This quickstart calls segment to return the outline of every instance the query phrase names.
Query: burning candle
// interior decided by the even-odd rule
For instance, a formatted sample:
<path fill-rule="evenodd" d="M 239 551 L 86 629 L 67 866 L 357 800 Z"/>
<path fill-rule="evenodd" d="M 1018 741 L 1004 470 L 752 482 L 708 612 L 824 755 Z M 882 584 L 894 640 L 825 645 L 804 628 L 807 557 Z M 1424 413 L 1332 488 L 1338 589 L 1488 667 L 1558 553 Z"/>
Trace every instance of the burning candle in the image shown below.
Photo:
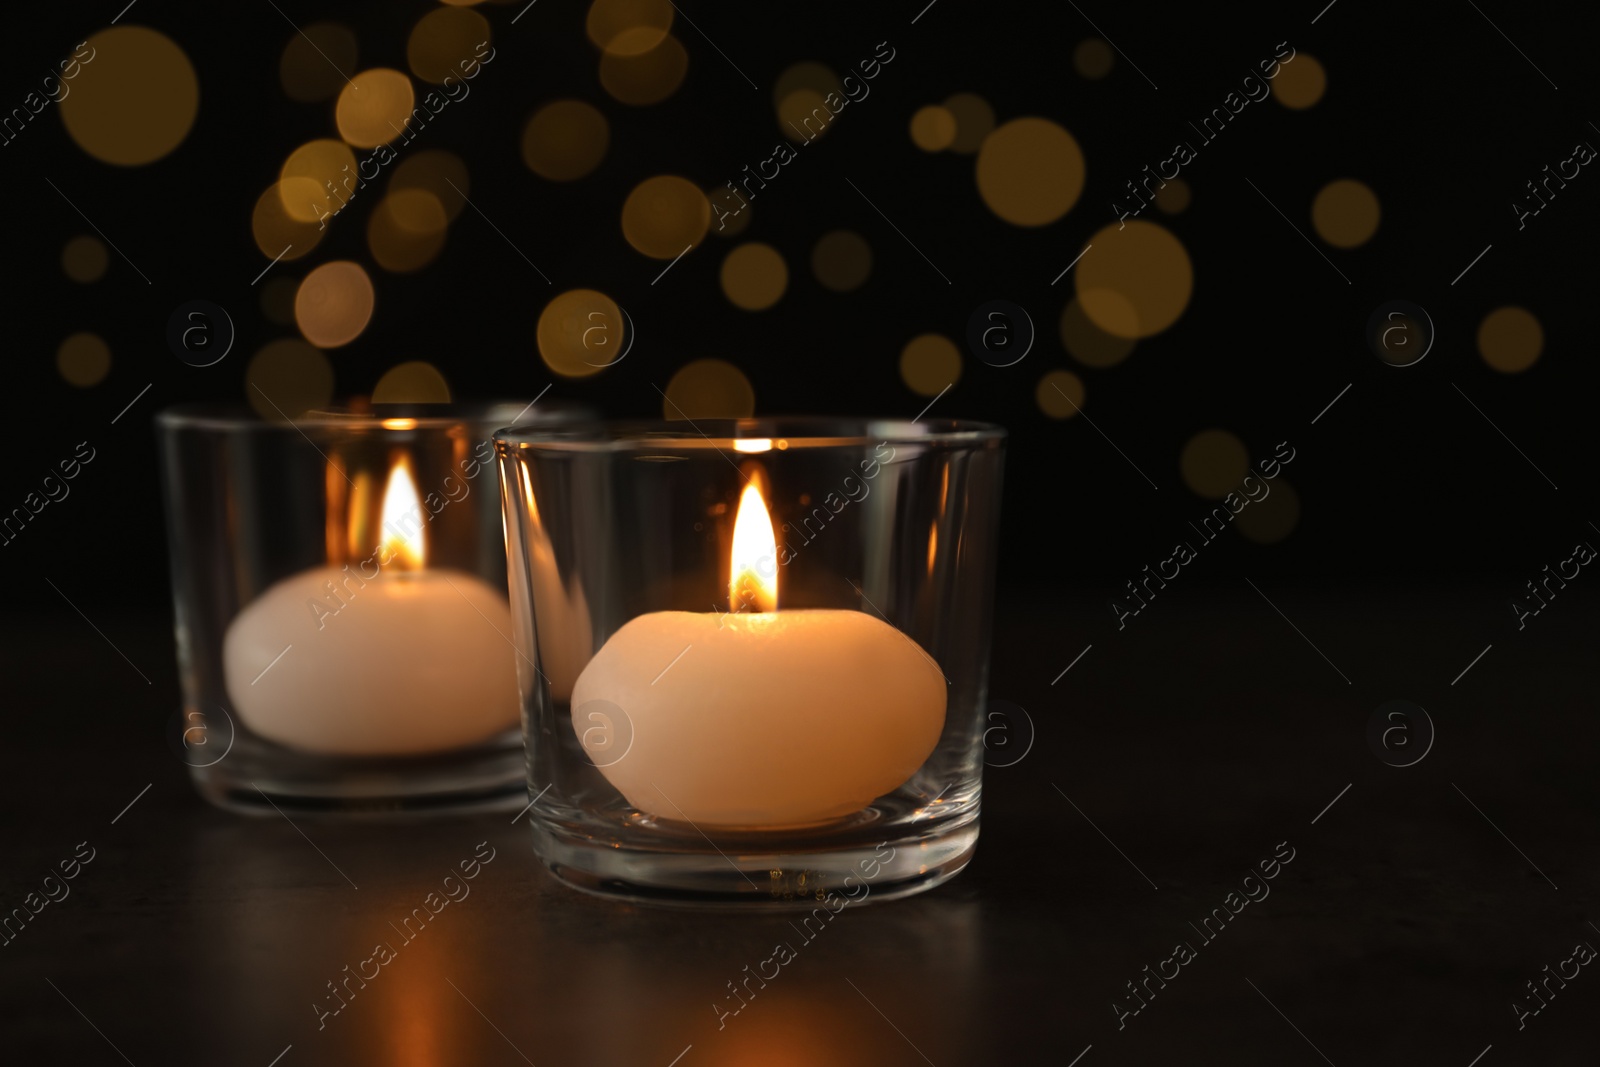
<path fill-rule="evenodd" d="M 425 567 L 424 512 L 409 468 L 402 458 L 392 467 L 382 503 L 384 538 L 378 550 L 361 564 L 310 569 L 277 582 L 241 611 L 228 627 L 223 652 L 226 689 L 240 718 L 257 736 L 310 753 L 347 756 L 414 756 L 474 745 L 518 724 L 519 711 L 508 605 L 504 595 L 471 573 Z"/>
<path fill-rule="evenodd" d="M 852 610 L 778 610 L 776 538 L 758 486 L 749 483 L 742 492 L 733 531 L 729 576 L 730 613 L 654 612 L 634 618 L 615 632 L 578 676 L 572 692 L 573 729 L 606 778 L 634 807 L 660 818 L 726 828 L 771 829 L 819 824 L 852 814 L 908 781 L 932 753 L 942 733 L 946 711 L 946 680 L 931 658 L 910 637 L 872 615 Z M 622 741 L 591 728 L 590 712 L 622 711 L 629 736 Z M 628 746 L 619 759 L 611 748 L 619 743 Z"/>

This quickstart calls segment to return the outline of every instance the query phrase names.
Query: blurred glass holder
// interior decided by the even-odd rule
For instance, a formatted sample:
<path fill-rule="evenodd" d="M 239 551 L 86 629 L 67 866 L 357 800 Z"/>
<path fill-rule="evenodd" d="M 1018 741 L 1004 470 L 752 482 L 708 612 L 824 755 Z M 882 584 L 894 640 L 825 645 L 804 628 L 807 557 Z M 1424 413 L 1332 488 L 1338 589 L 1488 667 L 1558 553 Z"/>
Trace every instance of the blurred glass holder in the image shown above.
<path fill-rule="evenodd" d="M 370 405 L 366 410 L 313 412 L 291 421 L 265 421 L 242 406 L 179 406 L 158 415 L 183 703 L 168 733 L 204 798 L 221 807 L 245 813 L 409 814 L 519 808 L 525 803 L 511 619 L 505 594 L 503 534 L 492 433 L 526 416 L 530 425 L 571 421 L 574 412 L 505 404 Z"/>
<path fill-rule="evenodd" d="M 496 434 L 531 803 L 528 814 L 537 853 L 561 879 L 587 892 L 656 903 L 815 906 L 816 900 L 894 899 L 943 883 L 970 861 L 978 838 L 984 713 L 1005 431 L 979 423 L 776 418 L 510 429 Z"/>

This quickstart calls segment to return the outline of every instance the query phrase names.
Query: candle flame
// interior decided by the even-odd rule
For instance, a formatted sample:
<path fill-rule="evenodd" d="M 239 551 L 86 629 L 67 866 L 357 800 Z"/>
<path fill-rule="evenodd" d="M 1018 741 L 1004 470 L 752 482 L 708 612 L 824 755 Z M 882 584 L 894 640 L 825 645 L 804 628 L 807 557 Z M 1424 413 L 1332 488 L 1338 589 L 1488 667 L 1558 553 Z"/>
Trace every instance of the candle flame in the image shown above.
<path fill-rule="evenodd" d="M 385 490 L 382 509 L 382 523 L 383 539 L 380 546 L 380 564 L 396 563 L 401 570 L 422 569 L 425 559 L 425 550 L 421 530 L 425 514 L 406 460 L 398 459 L 391 471 Z"/>
<path fill-rule="evenodd" d="M 734 525 L 730 558 L 730 608 L 734 611 L 745 609 L 766 612 L 776 611 L 778 595 L 776 541 L 770 516 L 759 488 L 752 480 L 747 483 L 742 493 Z"/>

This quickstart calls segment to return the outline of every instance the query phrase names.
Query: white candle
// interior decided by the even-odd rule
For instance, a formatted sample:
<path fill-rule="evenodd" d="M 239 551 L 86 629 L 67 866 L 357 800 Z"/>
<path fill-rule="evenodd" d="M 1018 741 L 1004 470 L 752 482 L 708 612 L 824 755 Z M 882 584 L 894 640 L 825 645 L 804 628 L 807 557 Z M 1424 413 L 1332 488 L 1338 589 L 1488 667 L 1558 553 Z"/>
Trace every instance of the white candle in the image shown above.
<path fill-rule="evenodd" d="M 409 535 L 393 521 L 414 507 L 417 492 L 404 465 L 395 466 L 382 507 L 389 539 L 367 564 L 310 569 L 274 584 L 235 617 L 223 639 L 226 689 L 242 722 L 260 737 L 310 753 L 351 756 L 403 756 L 445 751 L 483 742 L 518 723 L 519 711 L 509 608 L 504 596 L 471 573 L 424 568 L 420 529 Z"/>
<path fill-rule="evenodd" d="M 637 809 L 666 819 L 727 828 L 781 828 L 820 823 L 854 813 L 907 781 L 935 749 L 945 722 L 947 683 L 937 666 L 911 638 L 870 614 L 845 610 L 777 611 L 773 527 L 754 485 L 745 488 L 735 525 L 729 599 L 768 610 L 732 613 L 655 612 L 636 617 L 612 635 L 577 678 L 571 701 L 574 730 L 608 781 Z M 624 722 L 596 731 L 597 714 L 615 720 L 619 708 Z"/>

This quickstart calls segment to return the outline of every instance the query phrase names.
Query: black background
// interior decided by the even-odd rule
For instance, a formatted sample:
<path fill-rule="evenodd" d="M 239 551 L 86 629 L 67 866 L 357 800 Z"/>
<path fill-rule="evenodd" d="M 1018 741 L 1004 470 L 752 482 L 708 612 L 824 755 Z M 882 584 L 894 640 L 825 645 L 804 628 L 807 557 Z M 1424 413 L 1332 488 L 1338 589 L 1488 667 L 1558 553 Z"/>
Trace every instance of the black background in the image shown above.
<path fill-rule="evenodd" d="M 486 5 L 497 52 L 468 99 L 445 110 L 413 143 L 457 152 L 471 168 L 474 200 L 555 283 L 548 286 L 480 217 L 466 211 L 433 266 L 407 277 L 377 273 L 378 311 L 363 336 L 332 354 L 340 394 L 367 393 L 383 370 L 407 358 L 434 361 L 462 398 L 551 393 L 621 416 L 660 415 L 659 387 L 687 360 L 711 355 L 738 363 L 755 385 L 758 411 L 914 415 L 927 403 L 898 379 L 899 349 L 925 330 L 962 339 L 970 312 L 993 297 L 1025 307 L 1039 335 L 1023 362 L 999 369 L 972 358 L 932 414 L 999 421 L 1011 430 L 1001 583 L 1105 600 L 1210 507 L 1178 478 L 1178 451 L 1193 433 L 1215 425 L 1239 434 L 1255 458 L 1287 439 L 1299 453 L 1288 475 L 1303 503 L 1298 529 L 1282 544 L 1261 548 L 1230 534 L 1194 569 L 1196 583 L 1254 576 L 1434 583 L 1489 573 L 1517 585 L 1590 533 L 1583 429 L 1591 416 L 1588 241 L 1598 202 L 1583 174 L 1520 233 L 1511 206 L 1525 182 L 1596 134 L 1584 115 L 1593 75 L 1578 27 L 1531 4 L 1486 12 L 1561 87 L 1557 91 L 1472 5 L 1375 6 L 1343 0 L 1321 16 L 1293 5 L 1214 5 L 1087 11 L 1159 87 L 1118 56 L 1110 77 L 1088 82 L 1072 71 L 1071 49 L 1096 31 L 1069 5 L 979 5 L 941 0 L 912 25 L 917 5 L 708 5 L 687 14 L 761 88 L 756 90 L 680 17 L 691 64 L 684 87 L 659 106 L 630 109 L 605 96 L 579 5 L 543 0 L 530 9 Z M 293 146 L 332 132 L 331 105 L 291 103 L 278 85 L 277 61 L 296 23 L 335 18 L 358 32 L 362 65 L 404 66 L 404 37 L 429 4 L 176 6 L 142 1 L 122 21 L 156 27 L 182 45 L 200 75 L 200 115 L 183 145 L 157 164 L 128 169 L 95 162 L 69 141 L 52 106 L 1 152 L 8 223 L 8 453 L 0 484 L 8 509 L 82 439 L 104 457 L 4 550 L 10 608 L 24 613 L 63 607 L 36 575 L 112 568 L 118 577 L 70 585 L 81 606 L 160 603 L 166 589 L 150 418 L 161 405 L 188 399 L 242 399 L 248 355 L 288 330 L 265 321 L 252 280 L 267 263 L 250 237 L 250 209 Z M 1324 63 L 1330 88 L 1308 111 L 1254 103 L 1183 172 L 1195 199 L 1181 216 L 1151 216 L 1181 237 L 1195 265 L 1194 293 L 1183 319 L 1112 369 L 1073 367 L 1055 327 L 1073 280 L 1052 281 L 1111 216 L 1111 199 L 1284 41 Z M 790 262 L 790 289 L 775 308 L 752 314 L 729 306 L 715 279 L 728 243 L 712 236 L 652 287 L 663 264 L 632 251 L 618 225 L 626 192 L 649 175 L 674 172 L 712 188 L 768 154 L 776 140 L 770 84 L 789 63 L 812 58 L 843 71 L 886 39 L 898 52 L 864 99 L 758 197 L 746 239 L 772 242 Z M 999 221 L 976 196 L 972 156 L 920 152 L 905 133 L 911 112 L 959 90 L 984 95 L 1000 120 L 1036 113 L 1065 125 L 1084 147 L 1089 181 L 1077 206 L 1059 223 L 1029 231 Z M 587 381 L 555 379 L 537 357 L 533 325 L 548 298 L 576 285 L 603 289 L 631 311 L 639 341 L 625 362 Z M 564 96 L 593 101 L 611 121 L 611 151 L 589 179 L 556 185 L 532 175 L 519 159 L 520 127 L 538 104 Z M 58 56 L 114 15 L 79 4 L 29 8 L 0 43 L 6 98 L 20 101 Z M 1367 182 L 1383 204 L 1377 237 L 1352 252 L 1319 245 L 1337 272 L 1248 183 L 1252 182 L 1307 235 L 1311 196 L 1338 176 Z M 1477 357 L 1473 336 L 1484 314 L 1505 303 L 1528 306 L 1546 329 L 1545 355 L 1523 375 L 1498 374 Z M 1412 299 L 1430 312 L 1438 337 L 1426 361 L 1404 370 L 1379 363 L 1362 339 L 1368 314 L 1388 299 Z M 196 297 L 226 307 L 240 334 L 228 359 L 203 370 L 178 362 L 163 340 L 168 314 Z M 835 227 L 863 233 L 876 257 L 868 284 L 845 296 L 823 290 L 807 269 L 814 240 Z M 59 268 L 61 245 L 89 228 L 46 178 L 74 201 L 154 283 L 114 254 L 106 277 L 86 288 Z M 115 354 L 111 375 L 88 391 L 67 386 L 53 369 L 56 345 L 77 329 L 100 333 Z M 1033 403 L 1040 374 L 1070 367 L 1087 382 L 1086 419 L 1050 420 Z M 367 199 L 311 256 L 268 273 L 293 277 L 332 257 L 363 259 Z M 856 183 L 951 280 L 949 285 L 846 182 Z M 1487 415 L 1561 489 L 1555 490 L 1485 419 Z M 155 386 L 115 427 L 109 421 L 149 382 Z M 1354 386 L 1314 428 L 1309 421 L 1350 383 Z M 1490 243 L 1494 247 L 1456 286 L 1450 281 Z"/>

